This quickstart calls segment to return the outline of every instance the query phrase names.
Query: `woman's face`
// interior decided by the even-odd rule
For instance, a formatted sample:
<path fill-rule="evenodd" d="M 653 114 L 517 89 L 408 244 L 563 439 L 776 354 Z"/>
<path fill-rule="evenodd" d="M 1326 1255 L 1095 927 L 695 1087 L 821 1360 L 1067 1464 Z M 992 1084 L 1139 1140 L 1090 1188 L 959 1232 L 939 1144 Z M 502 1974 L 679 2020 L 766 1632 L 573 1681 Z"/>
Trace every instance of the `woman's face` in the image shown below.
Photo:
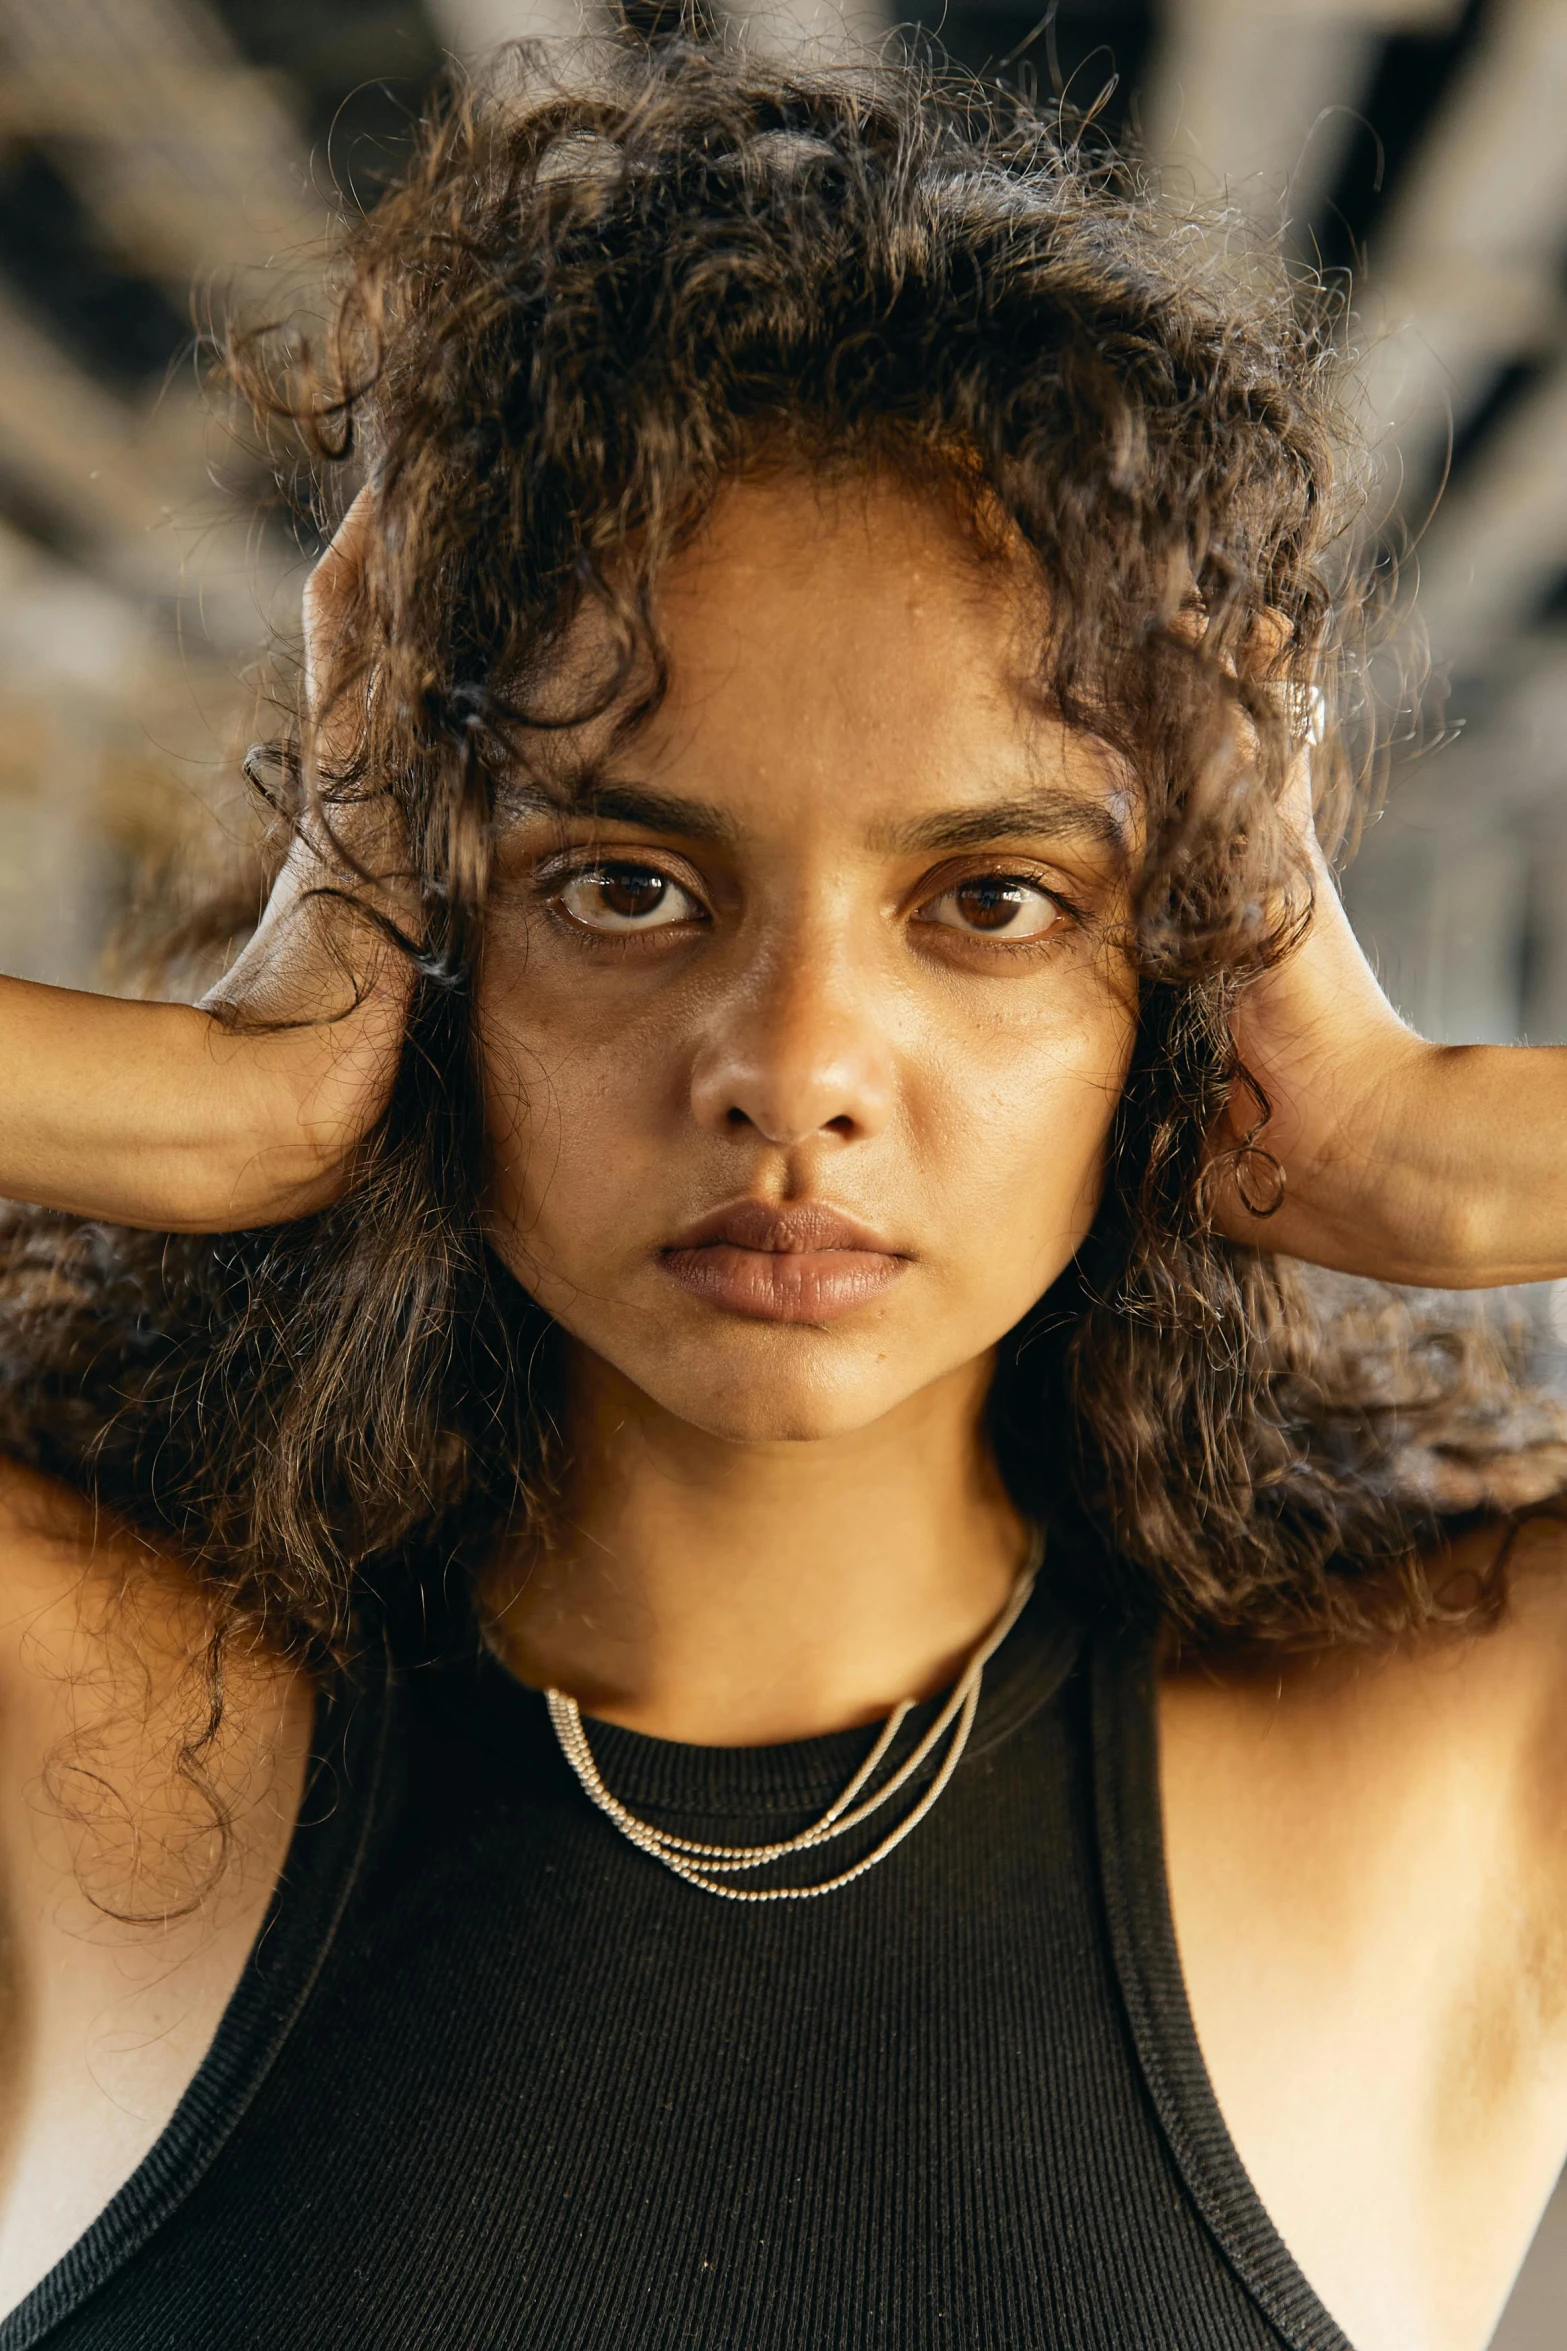
<path fill-rule="evenodd" d="M 501 840 L 480 992 L 492 1233 L 508 1264 L 575 1340 L 680 1419 L 734 1440 L 814 1439 L 859 1429 L 990 1349 L 1065 1267 L 1090 1227 L 1133 1031 L 1136 989 L 1121 946 L 1129 805 L 1101 748 L 1063 728 L 1029 689 L 1040 597 L 1021 557 L 979 559 L 952 516 L 889 484 L 827 490 L 801 476 L 729 490 L 699 542 L 665 572 L 658 610 L 671 684 L 657 716 L 625 742 L 603 721 L 554 735 Z M 560 691 L 569 696 L 603 656 L 602 622 L 583 620 Z"/>

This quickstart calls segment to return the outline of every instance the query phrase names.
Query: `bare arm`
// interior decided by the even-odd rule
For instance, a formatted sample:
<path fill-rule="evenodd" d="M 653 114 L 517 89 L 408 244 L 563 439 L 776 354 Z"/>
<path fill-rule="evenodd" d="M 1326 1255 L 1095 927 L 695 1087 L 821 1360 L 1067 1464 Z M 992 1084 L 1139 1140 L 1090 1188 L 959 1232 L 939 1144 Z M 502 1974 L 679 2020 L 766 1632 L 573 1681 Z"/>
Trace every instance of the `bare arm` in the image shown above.
<path fill-rule="evenodd" d="M 1411 1032 L 1387 1002 L 1350 927 L 1333 882 L 1318 854 L 1316 902 L 1311 929 L 1301 949 L 1247 992 L 1237 1024 L 1238 1049 L 1269 1097 L 1272 1114 L 1262 1141 L 1285 1170 L 1284 1202 L 1272 1217 L 1255 1218 L 1232 1187 L 1219 1219 L 1228 1236 L 1354 1273 L 1405 1283 L 1464 1288 L 1567 1276 L 1567 1049 L 1435 1045 Z"/>
<path fill-rule="evenodd" d="M 211 1011 L 180 1004 L 127 1003 L 5 978 L 0 988 L 0 1195 L 158 1230 L 222 1230 L 302 1215 L 330 1199 L 344 1182 L 352 1147 L 381 1107 L 384 1066 L 395 1049 L 401 1009 L 378 998 L 347 1021 L 258 1034 L 232 1033 Z"/>
<path fill-rule="evenodd" d="M 131 1002 L 0 978 L 0 1195 L 152 1229 L 221 1230 L 301 1216 L 328 1202 L 345 1184 L 354 1149 L 384 1105 L 396 1062 L 409 986 L 403 957 L 317 892 L 358 881 L 339 864 L 300 841 L 288 861 L 253 941 L 204 1006 Z M 346 624 L 368 510 L 361 498 L 310 581 L 306 598 L 307 683 L 314 696 L 323 661 Z M 359 810 L 352 852 L 383 869 L 389 862 L 385 813 Z M 382 912 L 398 913 L 394 892 L 382 892 Z"/>

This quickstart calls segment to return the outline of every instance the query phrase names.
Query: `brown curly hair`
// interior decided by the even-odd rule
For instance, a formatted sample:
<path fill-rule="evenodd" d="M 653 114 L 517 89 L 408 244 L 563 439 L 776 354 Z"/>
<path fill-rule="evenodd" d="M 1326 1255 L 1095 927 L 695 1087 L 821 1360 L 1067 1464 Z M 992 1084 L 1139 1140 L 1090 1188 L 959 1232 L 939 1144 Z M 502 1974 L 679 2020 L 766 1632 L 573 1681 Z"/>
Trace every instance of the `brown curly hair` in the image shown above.
<path fill-rule="evenodd" d="M 303 1224 L 214 1239 L 163 1239 L 23 1214 L 8 1227 L 0 1292 L 1 1441 L 185 1553 L 241 1620 L 279 1645 L 335 1657 L 376 1610 L 420 1642 L 500 1535 L 545 1509 L 558 1447 L 553 1330 L 483 1247 L 472 1008 L 498 790 L 540 736 L 539 689 L 574 612 L 596 598 L 616 620 L 632 726 L 661 691 L 652 585 L 728 479 L 763 464 L 878 469 L 1009 518 L 1040 563 L 1040 673 L 1066 715 L 1112 742 L 1137 778 L 1147 822 L 1134 899 L 1142 1010 L 1099 1217 L 1081 1258 L 1004 1347 L 991 1418 L 1002 1467 L 1021 1503 L 1063 1530 L 1050 1555 L 1071 1605 L 1155 1609 L 1191 1634 L 1338 1641 L 1469 1616 L 1497 1594 L 1433 1590 L 1415 1555 L 1439 1502 L 1398 1490 L 1395 1455 L 1502 1380 L 1478 1336 L 1425 1352 L 1412 1384 L 1342 1376 L 1290 1266 L 1225 1244 L 1211 1227 L 1211 1137 L 1228 1106 L 1253 1124 L 1251 1177 L 1265 1183 L 1264 1119 L 1230 1039 L 1237 992 L 1299 938 L 1308 894 L 1277 811 L 1309 692 L 1323 718 L 1314 776 L 1324 830 L 1339 839 L 1377 750 L 1365 686 L 1370 574 L 1354 538 L 1363 485 L 1332 313 L 1266 249 L 1170 206 L 1134 168 L 1018 104 L 909 68 L 821 73 L 684 45 L 582 53 L 564 76 L 533 52 L 434 118 L 405 177 L 349 235 L 323 344 L 271 327 L 232 337 L 227 365 L 256 411 L 311 445 L 327 515 L 368 477 L 377 520 L 332 706 L 363 711 L 356 751 L 321 782 L 299 726 L 251 766 L 287 822 L 388 794 L 409 842 L 419 913 L 399 942 L 417 972 L 397 1089 L 346 1199 Z"/>

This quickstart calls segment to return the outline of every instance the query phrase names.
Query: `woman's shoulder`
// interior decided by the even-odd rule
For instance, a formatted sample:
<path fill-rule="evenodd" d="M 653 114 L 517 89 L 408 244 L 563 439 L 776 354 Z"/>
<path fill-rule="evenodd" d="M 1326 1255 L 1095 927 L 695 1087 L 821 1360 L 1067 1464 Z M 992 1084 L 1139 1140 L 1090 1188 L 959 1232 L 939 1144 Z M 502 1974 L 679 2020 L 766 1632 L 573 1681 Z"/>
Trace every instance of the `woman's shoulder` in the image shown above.
<path fill-rule="evenodd" d="M 200 1646 L 211 1610 L 198 1578 L 167 1548 L 119 1517 L 92 1494 L 17 1457 L 0 1452 L 0 1672 L 14 1655 L 30 1668 L 67 1641 L 64 1626 L 71 1623 L 78 1634 L 106 1635 L 118 1619 L 123 1636 L 143 1647 L 152 1671 L 165 1647 L 173 1658 Z"/>
<path fill-rule="evenodd" d="M 0 1464 L 0 1897 L 9 1921 L 7 2058 L 25 2089 L 0 2126 L 0 2308 L 14 2306 L 133 2173 L 179 2103 L 229 2003 L 268 1905 L 299 1810 L 314 1708 L 306 1678 L 249 1644 L 214 1653 L 212 1605 L 192 1574 L 59 1482 L 7 1461 Z"/>
<path fill-rule="evenodd" d="M 1567 1718 L 1567 1503 L 1552 1500 L 1510 1517 L 1476 1513 L 1425 1543 L 1412 1563 L 1408 1582 L 1427 1597 L 1430 1621 L 1382 1634 L 1357 1628 L 1355 1638 L 1256 1642 L 1169 1651 L 1161 1686 L 1161 1715 L 1167 1738 L 1298 1738 L 1304 1750 L 1322 1744 L 1325 1764 L 1350 1769 L 1349 1732 L 1366 1745 L 1364 1763 L 1384 1740 L 1401 1766 L 1425 1739 L 1450 1747 L 1455 1739 L 1517 1744 L 1533 1720 L 1560 1712 Z"/>
<path fill-rule="evenodd" d="M 1289 1823 L 1302 1853 L 1318 1832 L 1341 1836 L 1348 1819 L 1386 1820 L 1431 1808 L 1447 1841 L 1469 1826 L 1491 1838 L 1503 1824 L 1522 1840 L 1538 1832 L 1558 1855 L 1567 1822 L 1567 1509 L 1553 1504 L 1511 1522 L 1486 1517 L 1427 1547 L 1418 1564 L 1424 1588 L 1455 1601 L 1448 1620 L 1400 1636 L 1297 1648 L 1257 1644 L 1223 1653 L 1175 1656 L 1161 1683 L 1160 1720 L 1166 1772 L 1192 1784 L 1223 1780 L 1228 1811 L 1249 1803 Z M 1466 1592 L 1478 1596 L 1472 1610 L 1456 1605 Z M 1460 1780 L 1468 1793 L 1460 1806 L 1453 1793 Z"/>
<path fill-rule="evenodd" d="M 252 1795 L 281 1756 L 292 1767 L 308 1747 L 313 1695 L 308 1675 L 235 1627 L 231 1613 L 183 1562 L 64 1482 L 0 1457 L 0 1705 L 5 1723 L 0 1801 L 72 1819 L 84 1847 L 113 1841 L 107 1823 L 136 1821 L 150 1808 L 161 1822 L 158 1843 L 171 1860 L 185 1847 L 183 1868 L 195 1889 L 255 1808 Z"/>
<path fill-rule="evenodd" d="M 1201 2048 L 1225 2121 L 1268 2211 L 1321 2296 L 1350 2333 L 1373 2339 L 1394 2281 L 1415 2309 L 1436 2284 L 1449 2306 L 1495 2312 L 1560 2163 L 1567 2063 L 1567 1523 L 1548 1512 L 1520 1523 L 1471 1524 L 1423 1562 L 1434 1588 L 1464 1575 L 1484 1584 L 1503 1545 L 1512 1553 L 1493 1621 L 1293 1656 L 1277 1652 L 1182 1664 L 1161 1683 L 1159 1715 L 1167 1877 L 1182 1967 Z"/>

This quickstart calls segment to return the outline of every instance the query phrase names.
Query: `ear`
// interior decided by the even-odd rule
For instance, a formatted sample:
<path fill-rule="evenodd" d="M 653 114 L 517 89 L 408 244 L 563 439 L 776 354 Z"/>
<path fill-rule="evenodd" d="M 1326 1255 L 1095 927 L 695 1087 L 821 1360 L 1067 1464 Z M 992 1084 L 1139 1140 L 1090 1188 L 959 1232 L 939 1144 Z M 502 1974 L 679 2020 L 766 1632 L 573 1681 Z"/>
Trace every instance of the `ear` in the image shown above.
<path fill-rule="evenodd" d="M 1170 634 L 1193 646 L 1200 644 L 1207 634 L 1209 615 L 1203 599 L 1195 587 L 1188 587 L 1167 623 Z"/>
<path fill-rule="evenodd" d="M 1295 639 L 1293 625 L 1281 610 L 1267 606 L 1251 620 L 1236 659 L 1224 656 L 1224 667 L 1259 683 L 1289 683 L 1290 657 Z M 1209 610 L 1196 586 L 1188 584 L 1168 625 L 1170 633 L 1195 646 L 1202 643 L 1209 629 Z"/>
<path fill-rule="evenodd" d="M 1239 670 L 1248 680 L 1291 693 L 1303 690 L 1305 683 L 1302 672 L 1305 668 L 1293 623 L 1279 608 L 1266 607 L 1253 618 L 1241 649 Z"/>

